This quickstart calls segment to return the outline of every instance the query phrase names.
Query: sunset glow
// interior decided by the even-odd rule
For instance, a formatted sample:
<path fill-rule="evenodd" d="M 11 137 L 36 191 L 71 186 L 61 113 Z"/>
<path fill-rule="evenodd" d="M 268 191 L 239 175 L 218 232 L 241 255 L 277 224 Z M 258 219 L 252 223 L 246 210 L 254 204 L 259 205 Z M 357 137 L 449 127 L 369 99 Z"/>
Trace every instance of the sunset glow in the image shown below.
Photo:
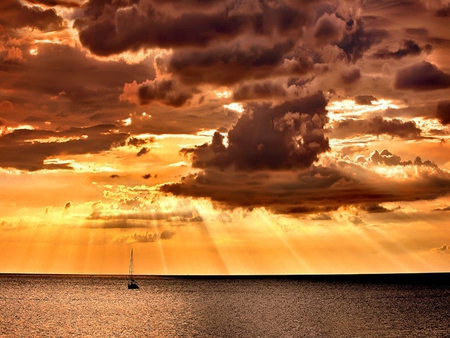
<path fill-rule="evenodd" d="M 115 274 L 127 273 L 130 248 L 134 249 L 136 274 L 295 274 L 446 271 L 450 269 L 450 233 L 447 228 L 450 209 L 450 84 L 449 3 L 424 1 L 280 1 L 35 0 L 3 0 L 0 5 L 0 251 L 0 272 Z"/>

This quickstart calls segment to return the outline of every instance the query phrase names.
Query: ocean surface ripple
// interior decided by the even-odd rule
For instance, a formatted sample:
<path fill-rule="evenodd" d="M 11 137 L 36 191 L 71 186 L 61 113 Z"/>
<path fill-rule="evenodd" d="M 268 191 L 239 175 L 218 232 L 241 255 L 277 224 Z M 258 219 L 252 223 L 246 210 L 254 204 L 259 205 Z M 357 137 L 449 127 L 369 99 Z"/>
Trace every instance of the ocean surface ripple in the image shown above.
<path fill-rule="evenodd" d="M 450 332 L 450 293 L 449 274 L 437 274 L 424 277 L 414 275 L 398 277 L 325 277 L 274 276 L 270 277 L 163 277 L 137 276 L 140 290 L 128 290 L 126 276 L 0 275 L 0 337 L 7 337 L 446 337 Z"/>

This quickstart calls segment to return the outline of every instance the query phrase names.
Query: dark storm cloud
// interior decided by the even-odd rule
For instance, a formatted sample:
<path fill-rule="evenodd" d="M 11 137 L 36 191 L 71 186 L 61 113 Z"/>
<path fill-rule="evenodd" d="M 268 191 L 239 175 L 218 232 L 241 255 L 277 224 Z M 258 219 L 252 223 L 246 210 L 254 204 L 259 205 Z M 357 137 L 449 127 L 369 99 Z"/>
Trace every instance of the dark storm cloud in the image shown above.
<path fill-rule="evenodd" d="M 189 91 L 181 86 L 176 81 L 169 79 L 162 79 L 160 80 L 156 79 L 153 81 L 148 81 L 138 87 L 138 95 L 139 103 L 143 105 L 154 102 L 159 102 L 165 104 L 169 106 L 179 107 L 185 104 L 188 100 L 192 98 L 194 90 Z"/>
<path fill-rule="evenodd" d="M 179 77 L 181 81 L 187 84 L 193 84 L 210 83 L 220 85 L 230 85 L 245 79 L 256 78 L 266 78 L 271 73 L 273 69 L 281 66 L 286 54 L 292 50 L 294 46 L 293 40 L 269 45 L 250 43 L 244 45 L 240 43 L 233 43 L 230 45 L 222 45 L 217 47 L 207 48 L 202 50 L 196 49 L 185 50 L 174 53 L 169 64 L 169 71 Z"/>
<path fill-rule="evenodd" d="M 148 148 L 144 147 L 142 148 L 141 148 L 139 152 L 136 154 L 139 158 L 140 157 L 148 153 L 149 152 L 151 151 Z"/>
<path fill-rule="evenodd" d="M 0 3 L 0 26 L 9 27 L 14 29 L 26 27 L 36 28 L 42 31 L 55 31 L 62 30 L 64 27 L 63 19 L 57 15 L 53 9 L 49 9 L 45 10 L 36 6 L 31 7 L 22 5 L 22 3 L 18 0 L 2 0 Z"/>
<path fill-rule="evenodd" d="M 420 91 L 443 89 L 450 87 L 450 74 L 445 73 L 436 66 L 426 61 L 422 61 L 402 68 L 397 71 L 395 79 L 395 89 L 402 89 Z"/>
<path fill-rule="evenodd" d="M 353 84 L 361 78 L 361 72 L 359 68 L 355 66 L 352 66 L 348 68 L 341 72 L 341 79 L 344 84 L 347 85 Z"/>
<path fill-rule="evenodd" d="M 174 5 L 178 7 L 182 7 L 184 6 L 191 9 L 191 8 L 200 7 L 200 8 L 205 7 L 213 7 L 218 4 L 223 4 L 225 0 L 152 0 L 153 3 L 161 5 L 165 5 L 169 4 Z"/>
<path fill-rule="evenodd" d="M 26 62 L 19 65 L 10 65 L 0 64 L 0 70 L 9 75 L 0 77 L 0 88 L 6 88 L 4 98 L 14 105 L 14 114 L 7 115 L 10 122 L 20 123 L 27 120 L 31 125 L 46 128 L 45 121 L 51 121 L 53 128 L 69 125 L 76 126 L 83 126 L 92 124 L 115 123 L 128 117 L 131 104 L 119 101 L 119 97 L 125 83 L 135 80 L 142 81 L 155 76 L 155 71 L 147 59 L 138 64 L 128 64 L 123 61 L 109 62 L 100 61 L 87 56 L 85 52 L 69 46 L 56 44 L 44 43 L 37 45 L 38 55 L 23 54 Z"/>
<path fill-rule="evenodd" d="M 376 28 L 368 29 L 364 28 L 364 23 L 362 19 L 355 20 L 348 21 L 346 27 L 347 31 L 344 35 L 342 40 L 336 45 L 343 50 L 349 62 L 355 62 L 363 57 L 364 53 L 373 46 L 381 42 L 386 38 L 389 37 L 388 31 Z"/>
<path fill-rule="evenodd" d="M 379 50 L 371 56 L 377 59 L 401 59 L 407 56 L 415 56 L 420 55 L 423 51 L 430 52 L 432 48 L 429 44 L 422 48 L 415 41 L 411 40 L 405 40 L 403 43 L 403 47 L 394 52 L 384 49 Z"/>
<path fill-rule="evenodd" d="M 429 34 L 429 33 L 428 29 L 422 27 L 420 28 L 406 28 L 405 31 L 406 33 L 411 35 L 423 37 L 424 36 L 428 36 Z"/>
<path fill-rule="evenodd" d="M 392 212 L 393 210 L 385 208 L 379 204 L 366 204 L 368 205 L 363 205 L 361 206 L 361 210 L 365 211 L 368 213 L 381 213 Z"/>
<path fill-rule="evenodd" d="M 127 144 L 133 146 L 138 147 L 147 143 L 148 142 L 144 139 L 137 138 L 133 137 L 132 136 L 129 140 L 128 138 Z M 154 138 L 152 138 L 151 141 L 152 143 L 154 140 Z"/>
<path fill-rule="evenodd" d="M 283 171 L 275 173 L 270 171 L 249 173 L 228 172 L 217 170 L 209 170 L 187 176 L 179 183 L 167 184 L 160 187 L 160 191 L 182 196 L 207 197 L 218 203 L 223 207 L 234 208 L 241 207 L 245 208 L 264 207 L 276 213 L 320 213 L 335 210 L 342 206 L 355 204 L 360 205 L 372 212 L 383 210 L 373 206 L 385 202 L 426 200 L 433 199 L 448 194 L 450 190 L 450 174 L 442 170 L 422 166 L 417 168 L 416 176 L 407 180 L 398 181 L 378 175 L 363 166 L 343 161 L 327 167 L 313 165 L 309 168 L 296 173 Z"/>
<path fill-rule="evenodd" d="M 240 85 L 234 90 L 233 95 L 234 100 L 241 101 L 258 99 L 262 99 L 269 100 L 275 97 L 285 97 L 287 94 L 286 88 L 280 83 L 275 82 L 271 81 L 265 81 L 249 84 L 244 84 Z"/>
<path fill-rule="evenodd" d="M 445 18 L 450 17 L 450 5 L 447 6 L 439 9 L 435 12 L 436 17 Z"/>
<path fill-rule="evenodd" d="M 286 102 L 272 108 L 270 104 L 249 104 L 246 110 L 228 134 L 228 148 L 223 143 L 223 137 L 216 132 L 211 143 L 181 151 L 187 155 L 191 156 L 193 166 L 201 168 L 215 167 L 224 168 L 233 167 L 237 170 L 247 170 L 251 171 L 268 169 L 279 170 L 309 167 L 317 159 L 319 154 L 329 150 L 328 140 L 324 135 L 324 126 L 328 121 L 325 108 L 327 102 L 321 92 L 311 96 Z"/>
<path fill-rule="evenodd" d="M 361 105 L 372 105 L 373 100 L 374 101 L 378 101 L 379 100 L 375 97 L 371 95 L 359 95 L 354 98 L 355 99 L 355 103 Z"/>
<path fill-rule="evenodd" d="M 387 149 L 383 149 L 381 153 L 376 150 L 371 154 L 370 159 L 374 164 L 378 165 L 382 164 L 383 165 L 391 166 L 404 165 L 412 165 L 412 161 L 402 161 L 400 156 L 390 153 Z"/>
<path fill-rule="evenodd" d="M 436 118 L 439 119 L 440 123 L 444 125 L 450 124 L 450 101 L 440 101 L 437 106 L 436 113 Z"/>
<path fill-rule="evenodd" d="M 72 0 L 74 1 L 66 0 L 26 0 L 28 3 L 33 4 L 41 4 L 50 7 L 58 6 L 70 8 L 76 8 L 81 7 L 82 0 L 77 2 L 78 1 Z"/>
<path fill-rule="evenodd" d="M 91 106 L 95 98 L 96 105 L 103 99 L 114 99 L 117 103 L 119 90 L 123 88 L 124 82 L 139 79 L 143 79 L 154 76 L 154 70 L 145 63 L 130 65 L 122 61 L 116 62 L 103 62 L 90 58 L 82 51 L 65 45 L 51 44 L 40 44 L 39 49 L 39 55 L 31 56 L 27 59 L 27 65 L 23 66 L 23 71 L 27 71 L 28 76 L 17 81 L 17 89 L 25 89 L 56 96 L 62 92 L 73 102 L 88 102 Z M 56 81 L 62 77 L 65 81 Z"/>
<path fill-rule="evenodd" d="M 429 160 L 423 162 L 421 158 L 417 156 L 414 161 L 409 160 L 405 161 L 402 161 L 401 157 L 392 153 L 389 150 L 385 149 L 380 152 L 376 150 L 370 155 L 370 159 L 372 163 L 376 165 L 397 166 L 410 166 L 423 167 L 434 168 L 438 169 L 437 165 Z"/>
<path fill-rule="evenodd" d="M 342 39 L 344 31 L 346 25 L 345 21 L 338 17 L 334 14 L 330 15 L 326 13 L 319 18 L 314 29 L 313 33 L 315 38 L 319 44 L 325 44 L 334 42 L 338 42 Z"/>
<path fill-rule="evenodd" d="M 335 123 L 331 136 L 338 138 L 345 138 L 357 135 L 364 135 L 369 134 L 378 136 L 384 134 L 394 137 L 398 137 L 406 139 L 410 139 L 419 138 L 422 130 L 412 121 L 405 122 L 399 119 L 385 120 L 380 116 L 376 116 L 372 118 L 361 120 L 349 119 Z"/>
<path fill-rule="evenodd" d="M 68 130 L 59 132 L 44 130 L 37 130 L 19 129 L 0 135 L 0 167 L 5 168 L 14 168 L 22 170 L 33 171 L 44 169 L 72 169 L 69 162 L 57 163 L 50 161 L 47 165 L 44 160 L 50 160 L 54 157 L 65 155 L 93 154 L 108 150 L 119 145 L 124 145 L 128 135 L 123 133 L 116 133 L 114 130 L 118 128 L 113 125 L 99 125 L 94 127 L 82 128 L 71 128 Z M 51 141 L 53 137 L 61 140 L 59 141 Z"/>
<path fill-rule="evenodd" d="M 90 1 L 84 7 L 84 17 L 76 20 L 75 26 L 79 31 L 80 42 L 95 54 L 102 55 L 110 55 L 129 50 L 158 47 L 165 48 L 173 48 L 185 46 L 194 46 L 203 47 L 214 41 L 228 41 L 246 32 L 250 32 L 256 35 L 287 34 L 292 31 L 298 31 L 308 20 L 308 15 L 286 5 L 269 5 L 261 2 L 256 13 L 246 13 L 233 7 L 234 3 L 229 4 L 225 3 L 214 10 L 202 11 L 202 6 L 193 7 L 191 11 L 182 12 L 177 15 L 168 11 L 162 11 L 160 6 L 155 5 L 148 1 L 142 1 L 138 6 L 126 6 L 125 2 L 102 1 L 103 9 L 94 1 Z"/>

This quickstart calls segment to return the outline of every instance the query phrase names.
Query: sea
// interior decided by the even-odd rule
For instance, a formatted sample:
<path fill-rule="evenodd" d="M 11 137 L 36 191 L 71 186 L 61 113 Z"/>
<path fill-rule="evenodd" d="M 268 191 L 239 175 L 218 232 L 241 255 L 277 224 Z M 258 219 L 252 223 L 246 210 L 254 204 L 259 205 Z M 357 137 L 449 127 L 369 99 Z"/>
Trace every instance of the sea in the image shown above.
<path fill-rule="evenodd" d="M 32 275 L 0 274 L 0 337 L 450 337 L 450 274 L 437 274 L 282 276 L 135 276 L 140 288 L 136 290 L 127 290 L 127 276 L 49 275 Z"/>

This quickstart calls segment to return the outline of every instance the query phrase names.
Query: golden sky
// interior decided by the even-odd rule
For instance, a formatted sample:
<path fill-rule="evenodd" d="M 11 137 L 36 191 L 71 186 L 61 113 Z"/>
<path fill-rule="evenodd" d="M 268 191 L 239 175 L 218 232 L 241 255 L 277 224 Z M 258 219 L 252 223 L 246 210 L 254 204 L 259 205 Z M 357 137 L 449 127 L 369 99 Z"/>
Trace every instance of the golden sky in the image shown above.
<path fill-rule="evenodd" d="M 450 232 L 447 227 L 450 213 L 450 31 L 450 1 L 330 0 L 208 0 L 1 0 L 0 9 L 0 272 L 118 274 L 127 273 L 130 248 L 134 249 L 136 274 L 292 274 L 450 271 Z"/>

